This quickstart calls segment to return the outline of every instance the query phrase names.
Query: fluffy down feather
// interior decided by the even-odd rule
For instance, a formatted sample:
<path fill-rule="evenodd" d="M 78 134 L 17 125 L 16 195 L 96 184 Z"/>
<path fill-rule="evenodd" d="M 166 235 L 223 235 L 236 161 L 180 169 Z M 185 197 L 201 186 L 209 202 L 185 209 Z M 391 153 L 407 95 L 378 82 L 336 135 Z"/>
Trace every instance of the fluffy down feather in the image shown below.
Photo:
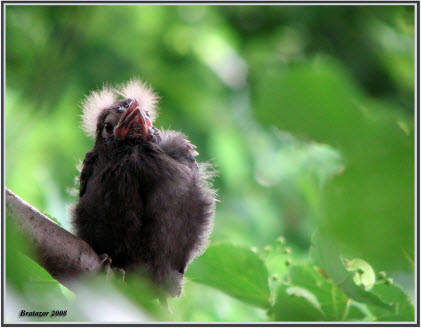
<path fill-rule="evenodd" d="M 145 83 L 138 79 L 133 79 L 119 86 L 113 87 L 105 84 L 102 89 L 97 91 L 92 91 L 82 102 L 82 127 L 86 134 L 91 137 L 95 137 L 98 118 L 103 111 L 117 101 L 120 96 L 124 98 L 137 99 L 139 102 L 142 109 L 148 111 L 151 117 L 152 123 L 157 117 L 157 106 L 159 98 L 153 90 Z"/>
<path fill-rule="evenodd" d="M 159 100 L 159 98 L 155 92 L 145 83 L 137 79 L 134 79 L 120 86 L 117 91 L 123 98 L 138 99 L 141 108 L 148 111 L 151 117 L 152 122 L 157 118 L 157 112 L 156 108 Z"/>
<path fill-rule="evenodd" d="M 104 85 L 103 89 L 98 91 L 93 91 L 86 97 L 82 103 L 82 126 L 84 130 L 88 136 L 95 137 L 96 126 L 98 117 L 101 112 L 115 102 L 116 98 L 117 98 L 114 90 L 108 86 Z"/>

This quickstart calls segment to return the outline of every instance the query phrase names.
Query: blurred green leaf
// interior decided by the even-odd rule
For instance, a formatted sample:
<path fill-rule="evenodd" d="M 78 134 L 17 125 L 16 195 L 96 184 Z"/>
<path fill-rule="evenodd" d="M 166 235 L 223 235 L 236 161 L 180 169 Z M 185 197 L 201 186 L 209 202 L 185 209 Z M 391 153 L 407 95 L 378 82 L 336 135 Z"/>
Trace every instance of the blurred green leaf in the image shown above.
<path fill-rule="evenodd" d="M 45 305 L 43 301 L 38 303 L 38 297 L 42 300 L 45 299 L 53 298 L 58 306 L 67 308 L 70 305 L 69 298 L 72 292 L 62 285 L 56 280 L 44 269 L 37 263 L 25 255 L 17 254 L 17 260 L 22 267 L 25 267 L 26 273 L 26 277 L 23 283 L 25 286 L 27 295 L 31 295 L 34 306 L 38 305 L 38 308 L 45 308 Z M 67 296 L 64 295 L 64 289 Z"/>
<path fill-rule="evenodd" d="M 121 293 L 147 311 L 151 314 L 155 316 L 159 316 L 165 319 L 165 312 L 164 308 L 160 304 L 159 300 L 164 298 L 163 292 L 154 287 L 151 282 L 140 276 L 137 277 L 135 273 L 130 275 L 126 276 L 124 282 L 121 282 L 121 276 L 116 275 L 113 280 L 113 284 Z"/>
<path fill-rule="evenodd" d="M 414 164 L 414 139 L 411 129 L 401 129 L 403 122 L 410 122 L 409 126 L 413 125 L 412 119 L 390 104 L 386 105 L 366 98 L 364 94 L 343 66 L 332 58 L 322 56 L 306 62 L 280 66 L 273 70 L 263 70 L 256 73 L 256 81 L 254 88 L 256 117 L 265 125 L 274 125 L 278 128 L 320 142 L 326 143 L 338 149 L 344 157 L 345 170 L 325 185 L 322 201 L 325 212 L 318 214 L 318 218 L 338 242 L 338 247 L 342 249 L 346 247 L 354 250 L 355 254 L 387 269 L 410 268 L 403 259 L 401 249 L 409 249 L 413 248 Z M 389 240 L 383 248 L 375 247 L 385 240 Z"/>
<path fill-rule="evenodd" d="M 376 295 L 384 302 L 390 304 L 394 305 L 394 311 L 392 312 L 386 310 L 369 304 L 369 308 L 373 313 L 378 321 L 415 321 L 414 306 L 405 293 L 400 287 L 394 284 L 392 285 L 388 285 L 383 283 L 379 283 L 374 286 L 371 292 Z"/>
<path fill-rule="evenodd" d="M 358 304 L 350 299 L 349 300 L 349 305 L 348 312 L 344 314 L 346 314 L 346 315 L 343 320 L 348 321 L 360 321 L 367 320 L 367 312 L 369 311 L 364 311 L 362 310 L 362 306 Z M 374 319 L 375 318 L 371 319 L 374 320 Z"/>
<path fill-rule="evenodd" d="M 321 309 L 326 316 L 325 320 L 332 321 L 340 321 L 345 319 L 345 315 L 346 305 L 348 301 L 348 297 L 329 279 L 324 277 L 312 266 L 308 264 L 303 264 L 299 265 L 294 265 L 290 268 L 289 275 L 290 282 L 292 286 L 299 286 L 307 289 L 315 295 L 320 303 Z"/>
<path fill-rule="evenodd" d="M 320 305 L 316 296 L 309 291 L 303 288 L 282 286 L 279 290 L 276 299 L 276 301 L 271 311 L 274 320 L 279 321 L 325 321 L 325 316 L 320 309 Z"/>
<path fill-rule="evenodd" d="M 63 286 L 56 280 L 43 268 L 37 263 L 26 255 L 22 254 L 22 251 L 33 256 L 35 256 L 25 238 L 16 230 L 11 221 L 10 213 L 7 212 L 6 223 L 6 276 L 8 284 L 16 291 L 25 295 L 26 304 L 31 307 L 30 311 L 51 311 L 50 300 L 54 300 L 54 309 L 59 310 L 70 309 L 72 296 L 73 293 Z M 70 312 L 67 317 L 53 317 L 49 316 L 34 319 L 43 321 L 70 320 L 74 317 Z"/>
<path fill-rule="evenodd" d="M 270 71 L 262 71 L 256 74 L 257 81 L 255 85 L 255 113 L 258 119 L 266 125 L 274 125 L 278 128 L 305 137 L 334 146 L 350 146 L 355 137 L 364 128 L 362 116 L 357 104 L 361 99 L 361 93 L 357 86 L 349 78 L 346 71 L 336 62 L 330 58 L 324 57 L 308 62 L 286 66 Z"/>
<path fill-rule="evenodd" d="M 197 282 L 211 286 L 220 290 L 247 303 L 264 308 L 268 308 L 269 304 L 270 292 L 268 282 L 268 272 L 263 262 L 256 253 L 247 248 L 226 243 L 211 245 L 203 255 L 189 266 L 186 276 Z"/>
<path fill-rule="evenodd" d="M 349 297 L 361 302 L 372 304 L 392 312 L 393 308 L 390 304 L 384 302 L 375 294 L 367 291 L 356 285 L 353 279 L 353 273 L 347 271 L 343 263 L 341 255 L 335 243 L 331 241 L 329 237 L 318 232 L 316 232 L 313 237 L 312 246 L 310 252 L 312 261 L 326 272 L 327 276 L 333 280 Z"/>

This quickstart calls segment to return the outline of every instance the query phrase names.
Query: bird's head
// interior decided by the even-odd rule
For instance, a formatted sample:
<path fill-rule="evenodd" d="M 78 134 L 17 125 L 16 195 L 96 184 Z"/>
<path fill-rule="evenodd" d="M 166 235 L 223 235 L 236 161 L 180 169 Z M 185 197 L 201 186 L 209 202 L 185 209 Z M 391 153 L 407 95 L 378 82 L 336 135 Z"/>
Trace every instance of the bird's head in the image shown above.
<path fill-rule="evenodd" d="M 156 117 L 156 105 L 158 98 L 155 93 L 143 83 L 137 80 L 133 80 L 118 88 L 104 87 L 102 90 L 93 92 L 87 97 L 83 103 L 83 126 L 88 135 L 95 137 L 97 144 L 110 143 L 110 141 L 135 143 L 144 140 L 149 141 L 151 138 L 151 130 L 154 118 Z M 122 96 L 124 99 L 119 100 L 117 96 Z"/>
<path fill-rule="evenodd" d="M 118 101 L 107 109 L 99 116 L 97 126 L 96 137 L 97 141 L 107 142 L 111 140 L 117 140 L 121 141 L 141 139 L 146 140 L 150 140 L 150 129 L 152 126 L 151 118 L 149 111 L 141 109 L 138 99 L 127 99 Z"/>

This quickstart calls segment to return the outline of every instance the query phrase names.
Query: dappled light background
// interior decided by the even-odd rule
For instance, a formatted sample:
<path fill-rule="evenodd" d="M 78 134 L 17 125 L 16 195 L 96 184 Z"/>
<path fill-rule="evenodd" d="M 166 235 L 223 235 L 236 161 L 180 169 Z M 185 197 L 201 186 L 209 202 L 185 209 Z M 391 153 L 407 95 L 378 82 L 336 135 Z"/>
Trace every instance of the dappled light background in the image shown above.
<path fill-rule="evenodd" d="M 78 174 L 76 166 L 93 146 L 93 140 L 84 135 L 80 127 L 81 101 L 89 91 L 101 87 L 103 83 L 119 84 L 133 77 L 140 77 L 154 88 L 161 97 L 159 117 L 155 126 L 183 131 L 199 149 L 198 161 L 210 161 L 220 173 L 213 181 L 220 194 L 211 242 L 230 242 L 254 248 L 259 252 L 282 236 L 289 242 L 295 260 L 306 260 L 313 232 L 318 228 L 328 233 L 346 256 L 366 259 L 376 271 L 384 270 L 411 295 L 414 276 L 414 10 L 411 6 L 141 6 L 17 6 L 7 5 L 6 11 L 6 185 L 26 201 L 55 218 L 67 229 L 71 229 L 66 207 L 77 199 L 70 191 Z M 212 288 L 187 281 L 181 298 L 171 301 L 173 320 L 194 321 L 265 321 L 264 311 L 245 304 Z"/>

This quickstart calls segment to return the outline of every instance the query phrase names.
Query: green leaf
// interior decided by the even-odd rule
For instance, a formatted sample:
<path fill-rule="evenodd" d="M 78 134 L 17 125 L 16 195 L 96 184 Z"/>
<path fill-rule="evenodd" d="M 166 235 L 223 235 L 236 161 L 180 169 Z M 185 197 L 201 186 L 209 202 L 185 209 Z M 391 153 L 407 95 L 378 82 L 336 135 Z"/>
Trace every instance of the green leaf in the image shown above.
<path fill-rule="evenodd" d="M 118 275 L 114 276 L 111 280 L 113 285 L 125 296 L 140 307 L 145 310 L 150 314 L 156 316 L 161 316 L 165 315 L 165 311 L 163 309 L 159 304 L 159 299 L 163 299 L 163 292 L 155 287 L 150 281 L 135 274 L 128 274 L 123 282 L 119 281 L 122 279 Z M 101 281 L 96 280 L 94 283 L 101 289 Z"/>
<path fill-rule="evenodd" d="M 25 288 L 25 292 L 32 297 L 42 298 L 45 299 L 53 297 L 58 304 L 69 304 L 69 297 L 62 294 L 64 289 L 68 295 L 74 294 L 64 286 L 63 286 L 56 280 L 43 268 L 37 263 L 28 257 L 22 254 L 18 253 L 17 258 L 20 263 L 21 267 L 25 267 L 26 277 L 24 284 Z"/>
<path fill-rule="evenodd" d="M 223 292 L 250 304 L 263 308 L 269 308 L 270 291 L 268 281 L 268 270 L 260 257 L 248 248 L 234 245 L 228 243 L 212 244 L 201 257 L 193 262 L 189 267 L 186 276 L 197 282 L 211 286 Z"/>
<path fill-rule="evenodd" d="M 276 301 L 271 311 L 273 319 L 277 321 L 324 321 L 327 319 L 320 308 L 320 304 L 315 295 L 306 289 L 299 287 L 288 287 L 284 285 L 280 287 L 276 299 Z"/>
<path fill-rule="evenodd" d="M 349 299 L 350 303 L 349 304 L 348 311 L 345 316 L 343 320 L 346 321 L 362 321 L 371 319 L 371 314 L 366 308 L 366 306 L 356 302 Z M 374 320 L 369 320 L 372 321 Z"/>
<path fill-rule="evenodd" d="M 320 200 L 324 205 L 323 219 L 338 245 L 345 245 L 356 254 L 364 254 L 364 258 L 375 266 L 390 270 L 412 271 L 411 262 L 415 259 L 411 255 L 409 263 L 403 255 L 402 249 L 414 249 L 414 222 L 413 218 L 414 198 L 414 136 L 411 130 L 404 127 L 403 122 L 408 122 L 407 126 L 414 126 L 410 113 L 391 104 L 367 99 L 359 87 L 340 63 L 331 58 L 318 56 L 311 60 L 274 66 L 266 70 L 259 69 L 255 71 L 254 86 L 254 103 L 255 117 L 267 127 L 275 126 L 281 130 L 335 147 L 342 155 L 345 160 L 346 168 L 340 175 L 328 181 Z M 307 193 L 311 195 L 311 186 L 307 178 L 303 184 Z M 316 204 L 314 197 L 310 196 L 312 206 Z"/>
<path fill-rule="evenodd" d="M 324 277 L 312 266 L 308 264 L 293 265 L 289 272 L 290 281 L 291 285 L 305 288 L 315 295 L 320 303 L 321 309 L 326 316 L 326 320 L 338 321 L 343 320 L 346 313 L 346 305 L 349 299 L 331 280 Z"/>
<path fill-rule="evenodd" d="M 286 289 L 286 293 L 291 296 L 295 296 L 304 298 L 309 302 L 317 309 L 321 312 L 321 307 L 319 302 L 316 296 L 312 293 L 306 289 L 299 287 L 290 287 Z"/>
<path fill-rule="evenodd" d="M 414 312 L 414 307 L 410 300 L 403 290 L 399 286 L 395 285 L 387 285 L 383 283 L 375 285 L 372 290 L 373 293 L 379 297 L 382 301 L 386 303 L 390 303 L 394 305 L 394 311 L 390 312 L 378 307 L 369 305 L 369 308 L 376 317 L 378 321 L 415 321 Z"/>
<path fill-rule="evenodd" d="M 344 266 L 341 255 L 336 244 L 330 240 L 328 236 L 319 232 L 316 232 L 313 237 L 311 250 L 310 251 L 310 255 L 314 263 L 322 268 L 333 281 L 350 297 L 357 301 L 372 304 L 378 306 L 390 311 L 393 310 L 393 306 L 382 301 L 376 294 L 366 291 L 359 286 L 356 285 L 353 279 L 353 273 L 348 271 Z"/>
<path fill-rule="evenodd" d="M 260 70 L 256 81 L 255 104 L 257 118 L 264 124 L 277 126 L 280 130 L 285 130 L 314 139 L 319 142 L 334 144 L 348 144 L 362 128 L 362 116 L 356 104 L 363 97 L 360 91 L 349 77 L 346 71 L 338 62 L 327 57 L 319 57 L 311 62 L 299 63 L 284 67 L 275 68 L 271 70 Z"/>
<path fill-rule="evenodd" d="M 7 211 L 6 218 L 6 282 L 16 293 L 22 297 L 26 305 L 31 306 L 31 311 L 50 311 L 53 305 L 56 309 L 70 309 L 73 293 L 64 286 L 63 286 L 48 273 L 45 269 L 32 259 L 21 252 L 28 254 L 36 259 L 35 255 L 28 242 L 22 234 L 17 231 L 12 222 L 11 212 Z M 67 317 L 50 317 L 50 316 L 34 319 L 35 320 L 45 320 L 49 321 L 56 320 L 72 320 L 72 315 L 70 311 Z"/>

